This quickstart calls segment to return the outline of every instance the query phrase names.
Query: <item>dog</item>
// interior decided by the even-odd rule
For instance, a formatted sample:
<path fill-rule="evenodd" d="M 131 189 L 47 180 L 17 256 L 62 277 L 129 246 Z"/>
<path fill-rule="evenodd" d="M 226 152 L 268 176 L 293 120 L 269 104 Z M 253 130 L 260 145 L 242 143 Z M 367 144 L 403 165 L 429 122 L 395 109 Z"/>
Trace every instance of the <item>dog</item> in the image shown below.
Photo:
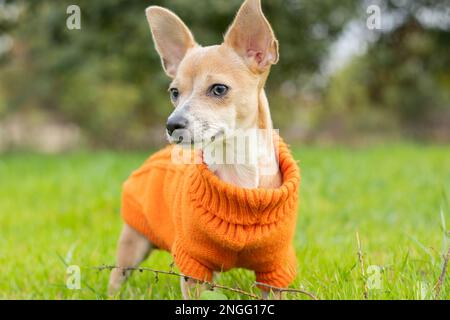
<path fill-rule="evenodd" d="M 270 25 L 262 11 L 260 0 L 246 0 L 241 6 L 233 22 L 226 33 L 222 44 L 204 47 L 197 44 L 191 32 L 177 15 L 165 8 L 152 6 L 145 10 L 156 49 L 160 56 L 164 71 L 172 80 L 169 91 L 174 110 L 168 118 L 166 126 L 167 136 L 171 145 L 154 155 L 125 182 L 122 203 L 122 212 L 125 222 L 118 244 L 117 255 L 117 268 L 112 270 L 109 285 L 110 294 L 117 292 L 130 273 L 129 268 L 137 267 L 155 247 L 172 252 L 175 263 L 186 277 L 181 278 L 181 290 L 184 299 L 198 298 L 204 288 L 203 281 L 211 281 L 213 272 L 228 270 L 235 267 L 242 267 L 255 271 L 258 285 L 267 299 L 271 291 L 277 299 L 282 296 L 277 288 L 287 287 L 296 275 L 296 260 L 292 242 L 296 221 L 298 187 L 300 179 L 299 169 L 289 150 L 277 134 L 272 134 L 273 126 L 264 87 L 271 68 L 279 59 L 278 42 Z M 194 145 L 207 134 L 209 141 L 196 149 L 201 162 L 187 164 L 174 163 L 174 145 Z M 267 135 L 259 135 L 256 143 L 247 144 L 244 150 L 229 142 L 243 131 L 248 132 L 253 130 L 271 132 Z M 212 157 L 225 147 L 232 157 L 253 155 L 253 161 L 222 163 Z M 187 132 L 189 137 L 177 135 L 178 131 Z"/>

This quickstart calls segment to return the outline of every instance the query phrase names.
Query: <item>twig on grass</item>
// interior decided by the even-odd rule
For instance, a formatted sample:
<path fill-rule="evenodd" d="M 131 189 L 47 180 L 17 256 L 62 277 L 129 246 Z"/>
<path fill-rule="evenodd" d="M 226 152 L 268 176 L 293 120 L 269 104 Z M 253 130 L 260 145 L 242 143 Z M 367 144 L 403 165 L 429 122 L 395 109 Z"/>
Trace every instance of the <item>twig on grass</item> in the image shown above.
<path fill-rule="evenodd" d="M 130 267 L 124 268 L 116 266 L 106 265 L 93 268 L 100 271 L 104 270 L 121 269 L 125 272 L 128 271 L 140 271 L 138 272 L 149 271 L 154 273 L 157 275 L 161 274 L 174 276 L 188 280 L 194 280 L 199 282 L 208 286 L 212 289 L 217 288 L 244 295 L 258 300 L 263 299 L 257 295 L 243 290 L 238 288 L 229 287 L 212 282 L 208 281 L 202 281 L 195 278 L 178 273 L 173 270 L 173 265 L 172 263 L 169 271 L 158 270 L 146 267 L 135 267 L 137 268 Z M 295 289 L 280 288 L 257 282 L 256 283 L 257 285 L 264 286 L 271 288 L 275 290 L 279 290 L 285 292 L 294 292 L 303 294 L 308 296 L 315 300 L 319 299 L 313 294 L 303 290 Z"/>
<path fill-rule="evenodd" d="M 449 260 L 450 258 L 450 248 L 449 246 L 447 253 L 444 257 L 444 261 L 441 273 L 435 286 L 435 299 L 438 299 L 442 288 L 443 283 L 445 278 Z"/>
<path fill-rule="evenodd" d="M 361 272 L 364 283 L 364 289 L 363 296 L 364 294 L 364 299 L 368 299 L 368 290 L 366 281 L 365 276 L 365 272 L 363 256 L 359 234 L 358 230 L 356 233 L 357 247 L 357 252 L 359 263 L 361 268 Z"/>
<path fill-rule="evenodd" d="M 312 299 L 315 300 L 319 300 L 315 295 L 311 293 L 300 289 L 288 288 L 284 288 L 272 286 L 264 283 L 259 282 L 255 282 L 255 285 L 263 286 L 275 291 L 284 292 L 298 293 L 303 294 L 308 296 Z"/>
<path fill-rule="evenodd" d="M 198 280 L 192 277 L 180 274 L 173 271 L 172 268 L 168 271 L 163 271 L 145 267 L 139 267 L 135 268 L 131 267 L 124 268 L 116 266 L 103 265 L 105 266 L 95 267 L 95 269 L 100 270 L 104 270 L 121 269 L 125 272 L 126 271 L 140 271 L 138 272 L 149 271 L 155 273 L 156 275 L 161 274 L 175 276 L 189 280 L 187 279 L 199 281 Z M 202 283 L 206 284 L 212 289 L 217 288 L 241 294 L 256 299 L 261 299 L 260 297 L 254 294 L 245 291 L 240 289 L 225 286 L 217 284 L 213 282 L 205 281 L 200 281 Z"/>

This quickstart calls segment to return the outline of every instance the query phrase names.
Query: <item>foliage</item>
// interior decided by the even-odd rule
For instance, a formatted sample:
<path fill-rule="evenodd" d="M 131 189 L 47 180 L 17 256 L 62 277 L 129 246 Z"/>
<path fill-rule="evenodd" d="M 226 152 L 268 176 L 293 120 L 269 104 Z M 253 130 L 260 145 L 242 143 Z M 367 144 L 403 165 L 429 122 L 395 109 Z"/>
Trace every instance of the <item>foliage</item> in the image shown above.
<path fill-rule="evenodd" d="M 326 96 L 326 105 L 333 110 L 350 118 L 353 112 L 366 112 L 368 117 L 359 118 L 361 125 L 368 123 L 361 120 L 370 117 L 373 123 L 379 120 L 385 121 L 384 127 L 397 126 L 405 129 L 409 135 L 417 137 L 436 134 L 438 130 L 450 126 L 450 58 L 448 54 L 450 39 L 450 32 L 439 30 L 425 30 L 417 21 L 410 16 L 408 21 L 392 33 L 382 34 L 376 44 L 371 47 L 365 55 L 357 58 L 346 68 L 335 75 L 328 88 Z M 373 111 L 385 113 L 385 118 L 380 119 L 375 116 Z M 376 123 L 375 128 L 383 127 L 380 123 Z"/>

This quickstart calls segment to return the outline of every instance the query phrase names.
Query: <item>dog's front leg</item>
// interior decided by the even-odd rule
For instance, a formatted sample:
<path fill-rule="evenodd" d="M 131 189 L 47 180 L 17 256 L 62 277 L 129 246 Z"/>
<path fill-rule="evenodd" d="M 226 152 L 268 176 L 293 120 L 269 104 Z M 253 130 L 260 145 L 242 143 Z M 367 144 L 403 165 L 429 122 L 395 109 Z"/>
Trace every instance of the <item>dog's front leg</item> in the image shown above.
<path fill-rule="evenodd" d="M 275 300 L 282 300 L 282 291 L 278 290 L 272 290 L 270 291 L 262 290 L 262 296 L 263 300 L 270 300 L 268 299 Z"/>
<path fill-rule="evenodd" d="M 206 291 L 206 285 L 200 281 L 199 281 L 192 279 L 187 279 L 183 276 L 180 283 L 181 287 L 182 296 L 184 300 L 199 299 L 201 294 L 205 289 Z"/>
<path fill-rule="evenodd" d="M 131 227 L 126 224 L 124 224 L 121 235 L 119 239 L 117 253 L 117 268 L 114 268 L 111 272 L 108 291 L 109 295 L 114 295 L 120 288 L 123 282 L 128 278 L 132 271 L 126 269 L 137 267 L 148 255 L 153 247 L 153 245 L 149 242 L 147 238 Z"/>

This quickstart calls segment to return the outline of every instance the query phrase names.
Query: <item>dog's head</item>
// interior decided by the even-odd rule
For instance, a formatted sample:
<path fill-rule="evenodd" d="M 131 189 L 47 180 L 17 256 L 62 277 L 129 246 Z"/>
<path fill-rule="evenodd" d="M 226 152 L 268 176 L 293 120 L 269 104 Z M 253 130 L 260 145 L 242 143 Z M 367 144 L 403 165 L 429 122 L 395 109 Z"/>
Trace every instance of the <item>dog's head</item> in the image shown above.
<path fill-rule="evenodd" d="M 197 142 L 213 139 L 238 129 L 247 129 L 257 126 L 260 94 L 272 64 L 278 62 L 278 44 L 271 27 L 262 12 L 260 0 L 245 0 L 238 12 L 234 21 L 226 33 L 223 44 L 205 47 L 198 45 L 190 31 L 178 16 L 165 8 L 154 6 L 147 8 L 146 13 L 157 51 L 160 56 L 164 70 L 173 80 L 169 88 L 170 98 L 175 108 L 167 122 L 167 133 L 170 142 Z M 190 139 L 185 139 L 187 133 Z"/>

